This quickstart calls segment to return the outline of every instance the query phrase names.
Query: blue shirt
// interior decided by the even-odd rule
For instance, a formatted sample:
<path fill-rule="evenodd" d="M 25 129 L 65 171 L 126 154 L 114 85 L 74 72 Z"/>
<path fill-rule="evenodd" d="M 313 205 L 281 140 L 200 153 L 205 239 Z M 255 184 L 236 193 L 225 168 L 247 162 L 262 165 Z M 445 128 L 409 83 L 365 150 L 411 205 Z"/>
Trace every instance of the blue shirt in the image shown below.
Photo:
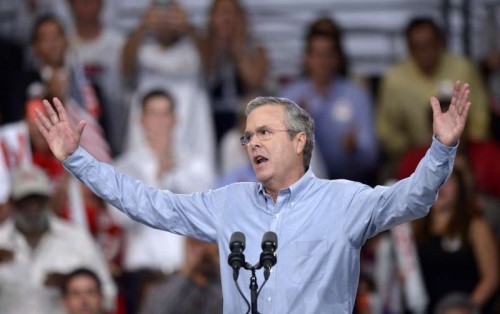
<path fill-rule="evenodd" d="M 80 148 L 64 162 L 64 166 L 84 182 L 98 195 L 134 219 L 156 228 L 218 243 L 224 302 L 224 313 L 245 313 L 248 308 L 238 293 L 232 278 L 232 270 L 227 263 L 231 233 L 241 230 L 246 236 L 245 259 L 253 265 L 260 259 L 262 234 L 273 230 L 278 236 L 277 262 L 257 302 L 260 313 L 352 313 L 359 275 L 360 249 L 366 240 L 380 232 L 401 223 L 424 216 L 436 199 L 438 189 L 445 181 L 452 170 L 456 149 L 444 146 L 434 139 L 432 145 L 413 175 L 389 187 L 379 186 L 374 188 L 358 183 L 345 180 L 319 180 L 310 170 L 289 188 L 281 190 L 275 204 L 260 183 L 235 183 L 218 189 L 190 194 L 177 194 L 147 186 L 143 183 L 118 172 L 110 166 L 94 159 L 87 152 Z M 238 281 L 249 300 L 250 272 L 241 269 Z M 258 270 L 258 284 L 263 284 L 263 271 Z"/>
<path fill-rule="evenodd" d="M 332 82 L 324 95 L 318 94 L 310 79 L 301 79 L 287 87 L 281 94 L 281 96 L 292 100 L 309 112 L 315 121 L 315 139 L 324 162 L 331 178 L 338 178 L 354 180 L 365 180 L 373 171 L 377 163 L 378 153 L 376 134 L 374 126 L 373 103 L 370 96 L 365 90 L 354 83 L 344 78 L 336 78 Z M 356 130 L 355 145 L 353 154 L 346 151 L 343 145 L 343 140 L 347 133 Z"/>

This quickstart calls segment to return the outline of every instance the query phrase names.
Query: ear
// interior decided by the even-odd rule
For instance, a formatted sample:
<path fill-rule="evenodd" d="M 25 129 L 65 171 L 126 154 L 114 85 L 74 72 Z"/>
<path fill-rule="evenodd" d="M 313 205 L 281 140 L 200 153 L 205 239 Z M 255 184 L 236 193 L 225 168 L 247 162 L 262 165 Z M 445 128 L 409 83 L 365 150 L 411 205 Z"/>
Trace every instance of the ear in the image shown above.
<path fill-rule="evenodd" d="M 295 145 L 296 152 L 299 156 L 300 155 L 303 153 L 306 143 L 307 137 L 305 133 L 306 132 L 301 132 L 295 135 L 296 142 Z"/>

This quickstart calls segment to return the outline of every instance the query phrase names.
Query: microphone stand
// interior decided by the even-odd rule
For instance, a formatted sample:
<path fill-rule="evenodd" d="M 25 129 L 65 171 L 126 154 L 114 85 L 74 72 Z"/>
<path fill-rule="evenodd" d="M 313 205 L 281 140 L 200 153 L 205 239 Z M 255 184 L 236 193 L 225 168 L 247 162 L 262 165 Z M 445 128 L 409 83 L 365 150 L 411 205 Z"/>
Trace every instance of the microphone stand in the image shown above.
<path fill-rule="evenodd" d="M 250 269 L 252 273 L 250 280 L 250 286 L 249 286 L 251 294 L 251 314 L 259 314 L 259 313 L 257 309 L 257 301 L 258 293 L 257 295 L 258 287 L 255 271 L 256 270 L 255 266 L 254 266 L 250 268 Z"/>

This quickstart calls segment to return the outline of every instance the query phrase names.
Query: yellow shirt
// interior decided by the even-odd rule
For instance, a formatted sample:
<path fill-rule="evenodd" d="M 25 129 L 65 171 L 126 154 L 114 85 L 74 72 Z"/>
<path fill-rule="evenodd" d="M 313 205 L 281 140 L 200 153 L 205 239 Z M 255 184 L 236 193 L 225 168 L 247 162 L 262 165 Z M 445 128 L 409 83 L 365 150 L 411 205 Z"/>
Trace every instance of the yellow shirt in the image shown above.
<path fill-rule="evenodd" d="M 432 130 L 432 111 L 429 100 L 431 96 L 439 96 L 440 86 L 452 84 L 457 80 L 471 84 L 469 98 L 472 103 L 465 132 L 466 139 L 481 140 L 488 136 L 489 128 L 489 114 L 487 102 L 487 93 L 478 71 L 472 63 L 463 57 L 451 54 L 445 53 L 436 72 L 432 77 L 424 74 L 417 66 L 414 60 L 410 58 L 394 66 L 388 70 L 383 78 L 379 94 L 376 122 L 377 132 L 384 149 L 389 157 L 395 158 L 411 146 L 418 145 L 424 145 L 431 142 Z"/>

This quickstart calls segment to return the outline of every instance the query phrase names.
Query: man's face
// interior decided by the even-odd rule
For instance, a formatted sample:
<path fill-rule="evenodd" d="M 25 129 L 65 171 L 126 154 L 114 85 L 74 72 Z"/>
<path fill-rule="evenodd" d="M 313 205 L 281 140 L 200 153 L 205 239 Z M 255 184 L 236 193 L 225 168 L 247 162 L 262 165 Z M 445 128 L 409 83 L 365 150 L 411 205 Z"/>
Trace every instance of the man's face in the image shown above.
<path fill-rule="evenodd" d="M 291 140 L 285 124 L 285 114 L 284 107 L 280 105 L 264 105 L 254 109 L 248 116 L 246 126 L 245 133 L 249 132 L 254 135 L 247 146 L 247 152 L 258 181 L 268 188 L 283 188 L 289 186 L 298 180 L 297 173 L 303 171 L 303 142 L 298 140 L 299 134 L 304 135 L 303 133 L 296 134 Z M 255 134 L 257 132 L 271 132 L 272 136 L 266 140 L 259 139 Z"/>
<path fill-rule="evenodd" d="M 58 67 L 64 65 L 64 56 L 66 52 L 67 45 L 67 41 L 57 23 L 51 21 L 47 21 L 40 25 L 37 31 L 37 38 L 33 44 L 33 50 L 43 63 L 52 66 Z"/>
<path fill-rule="evenodd" d="M 338 67 L 339 60 L 334 41 L 326 36 L 316 36 L 311 38 L 305 60 L 307 71 L 311 78 L 315 81 L 329 81 L 332 77 Z"/>
<path fill-rule="evenodd" d="M 82 22 L 93 22 L 98 20 L 99 16 L 102 6 L 102 0 L 71 0 L 70 3 L 73 14 L 76 20 Z"/>
<path fill-rule="evenodd" d="M 88 276 L 80 275 L 72 278 L 68 284 L 67 291 L 67 295 L 64 296 L 64 304 L 69 314 L 98 314 L 103 313 L 102 306 L 103 298 L 94 279 Z"/>
<path fill-rule="evenodd" d="M 437 67 L 440 58 L 444 50 L 444 44 L 431 26 L 427 25 L 423 25 L 416 28 L 411 31 L 408 38 L 409 50 L 411 54 L 421 69 L 426 73 L 431 74 Z"/>
<path fill-rule="evenodd" d="M 166 137 L 171 136 L 175 123 L 175 119 L 172 110 L 172 104 L 168 99 L 162 96 L 155 96 L 148 99 L 145 104 L 142 115 L 141 120 L 143 128 L 147 137 L 153 140 L 161 138 L 165 139 Z"/>
<path fill-rule="evenodd" d="M 43 231 L 47 228 L 48 220 L 48 203 L 49 199 L 45 196 L 37 195 L 31 195 L 15 201 L 13 203 L 15 224 L 21 231 L 27 234 L 34 233 L 38 233 Z"/>

